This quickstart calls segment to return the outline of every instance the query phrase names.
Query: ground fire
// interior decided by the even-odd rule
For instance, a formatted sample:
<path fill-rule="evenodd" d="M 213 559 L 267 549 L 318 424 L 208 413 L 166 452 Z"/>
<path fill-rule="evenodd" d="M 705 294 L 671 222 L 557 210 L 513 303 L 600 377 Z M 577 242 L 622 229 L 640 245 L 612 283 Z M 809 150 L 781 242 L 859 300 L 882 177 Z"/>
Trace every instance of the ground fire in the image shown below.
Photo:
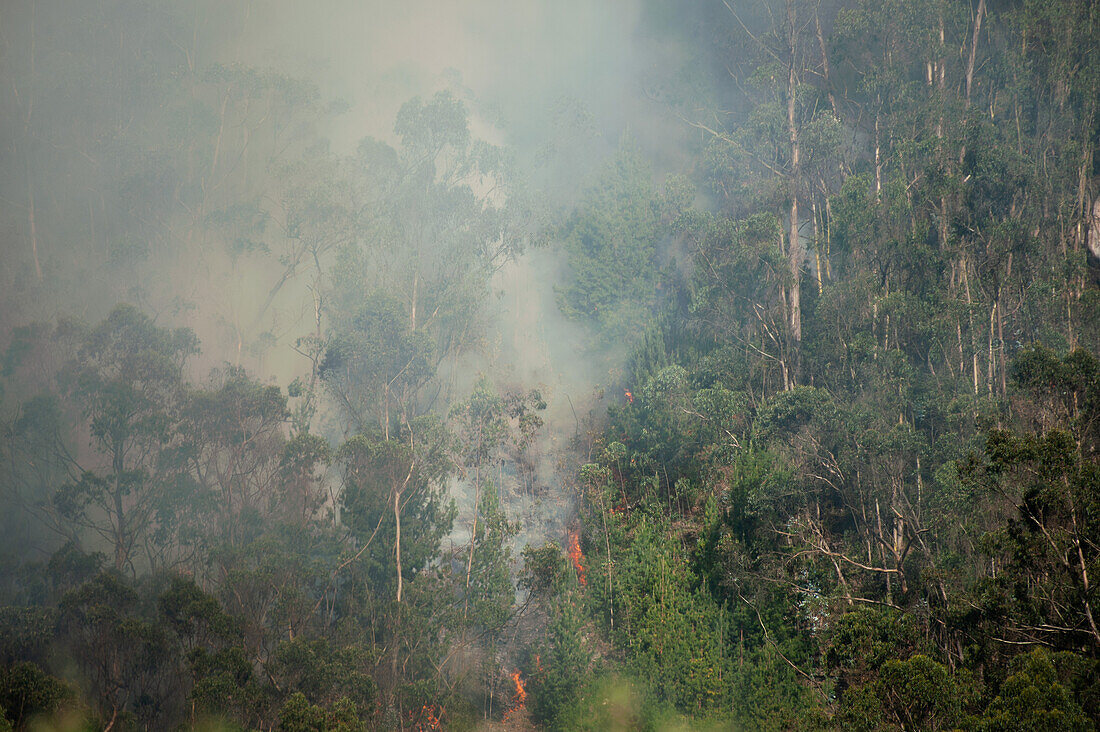
<path fill-rule="evenodd" d="M 624 389 L 624 395 L 630 404 L 633 404 L 634 398 L 632 391 L 628 389 Z"/>
<path fill-rule="evenodd" d="M 518 717 L 523 717 L 526 711 L 525 708 L 526 695 L 525 685 L 521 677 L 521 673 L 518 669 L 509 676 L 513 681 L 515 685 L 515 691 L 510 708 L 505 712 L 503 720 L 506 725 L 511 725 L 516 723 Z"/>
<path fill-rule="evenodd" d="M 579 532 L 574 529 L 569 530 L 568 545 L 568 552 L 576 572 L 579 581 L 582 586 L 586 584 L 585 570 L 582 563 L 583 557 L 580 546 L 579 539 Z"/>
<path fill-rule="evenodd" d="M 421 710 L 419 717 L 414 728 L 418 732 L 428 732 L 432 730 L 438 730 L 442 729 L 442 724 L 443 710 L 441 706 L 437 711 L 436 705 L 424 705 Z"/>
<path fill-rule="evenodd" d="M 513 700 L 513 705 L 516 707 L 520 707 L 524 705 L 527 696 L 524 683 L 521 677 L 520 671 L 516 670 L 511 676 L 512 679 L 515 685 L 515 692 Z"/>

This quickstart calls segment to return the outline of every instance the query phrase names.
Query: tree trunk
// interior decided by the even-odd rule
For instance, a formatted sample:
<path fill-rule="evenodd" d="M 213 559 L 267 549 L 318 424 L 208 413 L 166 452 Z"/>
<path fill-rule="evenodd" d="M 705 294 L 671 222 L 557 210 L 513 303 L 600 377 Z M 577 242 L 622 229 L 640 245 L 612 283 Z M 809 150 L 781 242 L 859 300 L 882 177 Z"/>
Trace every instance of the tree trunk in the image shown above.
<path fill-rule="evenodd" d="M 986 7 L 986 0 L 980 0 L 977 8 L 970 47 L 965 79 L 965 99 L 966 107 L 969 108 L 971 103 L 971 96 L 976 57 L 976 51 Z"/>
<path fill-rule="evenodd" d="M 38 242 L 36 212 L 34 192 L 34 187 L 28 175 L 28 224 L 32 255 L 35 268 L 36 278 L 40 283 L 43 279 L 43 275 L 38 252 Z"/>
<path fill-rule="evenodd" d="M 880 115 L 876 108 L 874 127 L 874 151 L 875 173 L 875 186 L 876 202 L 881 202 L 882 174 L 880 132 Z"/>
<path fill-rule="evenodd" d="M 998 351 L 1000 375 L 1000 388 L 1002 397 L 1007 396 L 1006 371 L 1005 354 L 1003 306 L 999 296 L 996 304 L 997 318 L 997 337 L 999 344 L 999 351 Z"/>
<path fill-rule="evenodd" d="M 789 323 L 796 350 L 794 373 L 797 373 L 798 353 L 800 349 L 801 332 L 800 279 L 803 252 L 799 234 L 799 215 L 798 198 L 801 179 L 801 169 L 799 131 L 796 119 L 796 102 L 797 80 L 796 71 L 797 19 L 796 4 L 794 0 L 787 1 L 789 55 L 787 94 L 787 118 L 791 160 L 790 195 L 791 199 L 789 229 L 788 256 L 791 279 L 789 296 L 790 300 Z"/>
<path fill-rule="evenodd" d="M 979 391 L 979 364 L 977 344 L 977 336 L 973 313 L 973 303 L 968 273 L 968 265 L 964 257 L 961 263 L 961 271 L 968 310 L 972 357 L 972 367 L 973 389 L 976 395 Z"/>
<path fill-rule="evenodd" d="M 831 74 L 831 69 L 826 51 L 826 47 L 819 16 L 818 8 L 815 8 L 814 15 L 815 29 L 821 56 L 825 87 L 830 104 L 836 118 L 840 119 L 839 107 L 832 89 Z"/>
<path fill-rule="evenodd" d="M 818 292 L 819 296 L 823 294 L 823 281 L 821 248 L 819 220 L 816 202 L 811 201 L 812 212 L 813 234 L 816 265 L 816 276 Z"/>
<path fill-rule="evenodd" d="M 401 553 L 401 533 L 400 510 L 400 504 L 401 490 L 395 490 L 393 507 L 395 522 L 395 560 L 397 585 L 396 592 L 396 601 L 399 605 L 402 601 L 403 577 Z"/>
<path fill-rule="evenodd" d="M 468 610 L 469 589 L 471 581 L 473 556 L 476 544 L 476 534 L 479 504 L 480 498 L 480 471 L 479 467 L 475 467 L 475 498 L 468 560 L 466 572 L 463 618 L 465 620 Z"/>
<path fill-rule="evenodd" d="M 1089 216 L 1088 239 L 1088 247 L 1094 256 L 1100 259 L 1100 195 L 1093 202 Z"/>
<path fill-rule="evenodd" d="M 995 369 L 994 348 L 994 340 L 995 320 L 998 307 L 998 302 L 995 300 L 990 310 L 987 343 L 988 343 L 987 356 L 987 390 L 990 395 L 993 395 L 994 373 Z"/>
<path fill-rule="evenodd" d="M 122 572 L 128 560 L 126 544 L 126 522 L 125 509 L 123 502 L 121 483 L 121 477 L 124 466 L 123 454 L 121 448 L 115 450 L 112 460 L 114 490 L 112 495 L 116 526 L 115 543 L 115 568 L 118 572 Z"/>

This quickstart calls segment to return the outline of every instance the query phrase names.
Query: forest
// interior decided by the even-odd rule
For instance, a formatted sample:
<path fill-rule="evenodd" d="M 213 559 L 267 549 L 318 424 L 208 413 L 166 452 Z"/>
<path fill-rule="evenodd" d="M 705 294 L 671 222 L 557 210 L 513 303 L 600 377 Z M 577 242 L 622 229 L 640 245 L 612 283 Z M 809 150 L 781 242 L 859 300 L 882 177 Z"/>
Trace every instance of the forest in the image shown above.
<path fill-rule="evenodd" d="M 619 0 L 612 2 L 185 0 L 12 0 L 0 8 L 0 731 L 733 730 L 1096 730 L 1100 709 L 1100 0 Z"/>

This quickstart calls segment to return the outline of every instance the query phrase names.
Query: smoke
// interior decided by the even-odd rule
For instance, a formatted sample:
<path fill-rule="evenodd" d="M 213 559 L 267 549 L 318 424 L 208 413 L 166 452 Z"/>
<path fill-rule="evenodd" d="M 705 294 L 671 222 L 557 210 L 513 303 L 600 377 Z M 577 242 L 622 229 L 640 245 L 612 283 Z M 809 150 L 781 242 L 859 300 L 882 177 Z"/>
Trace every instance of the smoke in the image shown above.
<path fill-rule="evenodd" d="M 226 362 L 243 366 L 262 379 L 285 386 L 311 370 L 300 340 L 324 329 L 317 319 L 326 276 L 301 256 L 289 212 L 301 190 L 294 181 L 341 180 L 333 173 L 367 136 L 395 145 L 394 118 L 405 101 L 447 89 L 466 104 L 473 136 L 506 149 L 535 214 L 548 220 L 572 204 L 584 184 L 627 133 L 661 176 L 682 170 L 689 142 L 684 127 L 653 94 L 654 79 L 683 61 L 684 49 L 649 36 L 653 12 L 642 0 L 562 0 L 465 2 L 362 0 L 144 3 L 136 0 L 18 0 L 0 10 L 3 70 L 0 165 L 0 346 L 7 346 L 17 326 L 71 315 L 95 323 L 118 301 L 134 302 L 164 325 L 192 327 L 201 339 L 204 355 L 192 364 L 195 379 Z M 617 358 L 587 352 L 585 328 L 561 316 L 553 291 L 565 266 L 553 240 L 531 247 L 496 273 L 485 310 L 489 330 L 482 350 L 451 364 L 450 398 L 458 400 L 481 373 L 488 373 L 501 388 L 540 388 L 548 401 L 543 434 L 532 448 L 533 479 L 512 475 L 509 508 L 526 517 L 520 545 L 558 533 L 568 506 L 561 488 L 563 468 L 592 414 L 604 409 L 603 397 L 619 378 Z"/>

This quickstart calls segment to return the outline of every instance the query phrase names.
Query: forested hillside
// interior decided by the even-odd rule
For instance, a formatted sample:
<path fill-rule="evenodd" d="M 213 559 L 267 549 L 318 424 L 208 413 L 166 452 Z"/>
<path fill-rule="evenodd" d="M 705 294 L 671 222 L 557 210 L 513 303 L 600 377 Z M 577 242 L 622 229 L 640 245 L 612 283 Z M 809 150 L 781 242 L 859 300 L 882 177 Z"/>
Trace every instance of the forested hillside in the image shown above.
<path fill-rule="evenodd" d="M 626 119 L 609 122 L 578 99 L 558 99 L 509 133 L 509 110 L 454 79 L 393 104 L 384 129 L 345 147 L 327 139 L 348 106 L 306 70 L 224 63 L 215 48 L 274 19 L 214 6 L 31 0 L 0 14 L 2 81 L 0 365 L 0 730 L 669 730 L 1095 730 L 1100 710 L 1100 1 L 784 0 L 622 3 L 641 62 Z"/>

